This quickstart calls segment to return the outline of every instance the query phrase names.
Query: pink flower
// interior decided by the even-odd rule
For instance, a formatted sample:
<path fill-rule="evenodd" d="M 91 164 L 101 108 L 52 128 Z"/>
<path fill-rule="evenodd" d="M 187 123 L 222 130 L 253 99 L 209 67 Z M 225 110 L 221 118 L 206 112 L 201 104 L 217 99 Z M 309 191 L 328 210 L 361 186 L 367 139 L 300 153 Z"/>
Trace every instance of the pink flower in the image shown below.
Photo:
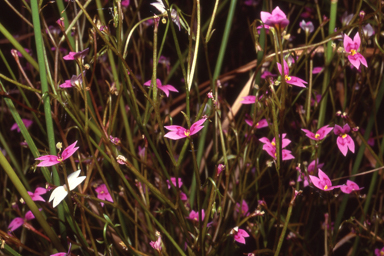
<path fill-rule="evenodd" d="M 285 13 L 281 11 L 279 7 L 276 7 L 272 12 L 272 14 L 267 12 L 261 12 L 261 19 L 263 22 L 264 23 L 270 26 L 277 26 L 283 28 L 284 28 L 289 24 L 289 20 L 286 17 Z"/>
<path fill-rule="evenodd" d="M 176 187 L 177 183 L 176 185 L 176 179 L 175 177 L 171 177 L 171 179 L 170 179 L 173 185 Z M 183 183 L 181 178 L 178 178 L 178 182 L 179 188 L 181 187 Z M 168 189 L 172 188 L 171 187 L 169 180 L 166 181 L 168 185 Z"/>
<path fill-rule="evenodd" d="M 305 10 L 306 11 L 302 12 L 300 16 L 304 18 L 308 18 L 311 17 L 312 13 L 313 13 L 313 9 L 309 7 L 304 7 Z"/>
<path fill-rule="evenodd" d="M 72 244 L 70 243 L 69 245 L 68 252 L 61 252 L 50 255 L 51 256 L 68 256 L 72 255 L 70 253 Z"/>
<path fill-rule="evenodd" d="M 350 194 L 351 192 L 360 190 L 364 188 L 365 187 L 361 187 L 361 189 L 355 182 L 348 180 L 347 179 L 346 185 L 344 185 L 340 186 L 340 188 L 343 193 Z"/>
<path fill-rule="evenodd" d="M 243 100 L 239 103 L 246 104 L 251 104 L 255 103 L 256 97 L 257 96 L 250 95 L 248 96 L 243 97 Z"/>
<path fill-rule="evenodd" d="M 278 75 L 273 74 L 267 70 L 266 71 L 265 70 L 261 76 L 261 78 L 266 79 L 269 77 L 275 77 Z"/>
<path fill-rule="evenodd" d="M 312 74 L 317 74 L 323 71 L 324 68 L 322 67 L 316 67 L 312 70 Z"/>
<path fill-rule="evenodd" d="M 24 218 L 18 217 L 12 220 L 8 227 L 9 232 L 14 231 L 20 227 L 24 224 L 24 222 L 34 219 L 35 217 L 31 211 L 29 211 L 25 214 Z M 41 209 L 38 210 L 41 211 Z"/>
<path fill-rule="evenodd" d="M 318 170 L 318 169 L 323 167 L 325 165 L 322 163 L 318 163 L 317 165 L 317 169 L 315 169 L 316 162 L 318 162 L 318 158 L 317 160 L 313 160 L 308 166 L 307 171 L 308 169 L 308 173 L 313 173 Z"/>
<path fill-rule="evenodd" d="M 66 60 L 71 60 L 82 59 L 88 54 L 89 50 L 89 48 L 87 48 L 82 51 L 78 52 L 69 52 L 69 54 L 64 56 L 63 59 Z"/>
<path fill-rule="evenodd" d="M 379 249 L 375 249 L 375 256 L 383 256 L 384 254 L 384 246 L 381 250 Z"/>
<path fill-rule="evenodd" d="M 199 213 L 192 210 L 189 215 L 188 219 L 192 220 L 193 221 L 197 221 L 195 222 L 199 221 Z M 205 213 L 203 209 L 201 211 L 202 221 L 203 221 L 205 217 Z"/>
<path fill-rule="evenodd" d="M 296 85 L 294 86 L 303 87 L 307 87 L 303 84 L 307 84 L 307 82 L 297 77 L 291 76 L 289 76 L 289 68 L 287 63 L 284 59 L 284 78 L 287 84 Z M 279 63 L 277 63 L 278 69 L 280 74 L 282 74 L 282 65 Z"/>
<path fill-rule="evenodd" d="M 36 166 L 41 167 L 47 167 L 55 165 L 62 162 L 73 155 L 78 149 L 80 147 L 75 147 L 77 141 L 67 147 L 61 154 L 61 156 L 59 152 L 57 156 L 53 155 L 49 155 L 41 156 L 35 159 L 35 160 L 39 160 L 43 161 L 41 162 Z"/>
<path fill-rule="evenodd" d="M 72 87 L 71 80 L 64 80 L 66 81 L 58 86 L 61 88 L 71 88 Z"/>
<path fill-rule="evenodd" d="M 111 143 L 113 143 L 114 145 L 118 145 L 122 142 L 121 141 L 118 137 L 114 137 L 110 135 L 110 139 Z"/>
<path fill-rule="evenodd" d="M 319 141 L 324 139 L 325 138 L 327 134 L 331 132 L 333 128 L 331 126 L 329 129 L 329 125 L 328 125 L 321 127 L 315 134 L 310 131 L 306 129 L 302 129 L 306 134 L 307 137 L 313 140 Z"/>
<path fill-rule="evenodd" d="M 225 165 L 223 164 L 219 164 L 217 168 L 217 176 L 219 176 L 222 171 L 225 170 Z"/>
<path fill-rule="evenodd" d="M 341 186 L 332 186 L 331 180 L 329 178 L 320 168 L 318 171 L 318 177 L 312 176 L 314 175 L 309 175 L 311 182 L 318 188 L 324 191 L 329 191 L 339 187 Z"/>
<path fill-rule="evenodd" d="M 372 26 L 369 23 L 364 26 L 362 26 L 362 32 L 364 37 L 367 38 L 368 38 L 375 34 L 375 32 Z"/>
<path fill-rule="evenodd" d="M 348 36 L 345 33 L 344 38 L 344 48 L 347 53 L 349 53 L 348 58 L 352 65 L 358 69 L 359 69 L 360 63 L 367 67 L 367 62 L 365 58 L 359 53 L 357 52 L 360 46 L 361 42 L 360 37 L 358 31 L 355 35 L 353 40 Z"/>
<path fill-rule="evenodd" d="M 129 6 L 130 2 L 130 0 L 122 0 L 121 3 L 122 6 L 125 7 Z"/>
<path fill-rule="evenodd" d="M 56 22 L 59 26 L 64 27 L 65 25 L 64 26 L 64 22 L 61 18 L 56 21 Z"/>
<path fill-rule="evenodd" d="M 24 124 L 26 128 L 28 128 L 32 125 L 33 121 L 28 119 L 21 119 Z M 10 130 L 13 131 L 11 130 L 15 130 L 20 133 L 21 131 L 18 125 L 16 124 L 18 123 L 14 123 L 11 128 Z"/>
<path fill-rule="evenodd" d="M 183 138 L 189 137 L 195 134 L 205 127 L 203 125 L 207 118 L 205 118 L 198 120 L 198 121 L 191 125 L 190 129 L 186 129 L 180 126 L 175 125 L 165 126 L 164 127 L 169 130 L 171 131 L 164 135 L 164 137 L 174 140 L 177 140 Z"/>
<path fill-rule="evenodd" d="M 95 190 L 97 194 L 97 198 L 111 202 L 114 202 L 105 184 L 100 184 Z M 102 208 L 104 205 L 104 204 L 102 201 L 101 204 Z"/>
<path fill-rule="evenodd" d="M 258 34 L 260 34 L 261 29 L 265 29 L 265 33 L 268 34 L 269 34 L 269 32 L 270 26 L 266 25 L 267 24 L 263 24 L 259 26 L 258 25 L 256 29 L 257 29 Z"/>
<path fill-rule="evenodd" d="M 234 236 L 234 240 L 240 243 L 245 244 L 245 242 L 246 244 L 245 237 L 249 237 L 249 235 L 245 230 L 241 229 L 240 229 L 237 227 L 236 227 L 232 229 L 231 234 L 235 235 Z"/>
<path fill-rule="evenodd" d="M 266 119 L 262 119 L 258 122 L 255 124 L 253 124 L 253 120 L 251 119 L 245 119 L 245 122 L 250 126 L 253 128 L 258 128 L 258 129 L 266 127 L 268 127 L 268 123 Z"/>
<path fill-rule="evenodd" d="M 300 28 L 304 30 L 307 34 L 312 33 L 314 30 L 314 26 L 312 22 L 310 21 L 306 23 L 303 19 L 300 23 Z"/>
<path fill-rule="evenodd" d="M 349 24 L 351 21 L 354 15 L 352 12 L 352 14 L 348 14 L 348 13 L 349 12 L 345 11 L 341 18 L 342 25 L 344 26 L 349 25 Z"/>
<path fill-rule="evenodd" d="M 152 241 L 151 240 L 150 245 L 151 247 L 159 252 L 162 250 L 161 244 L 161 240 L 162 241 L 160 236 L 159 236 L 156 242 Z"/>
<path fill-rule="evenodd" d="M 71 79 L 69 80 L 65 80 L 65 82 L 64 83 L 59 85 L 60 88 L 69 88 L 73 87 L 80 88 L 82 87 L 83 79 L 83 75 L 85 75 L 86 71 L 84 70 L 83 72 L 76 76 L 77 75 L 72 75 Z"/>
<path fill-rule="evenodd" d="M 159 80 L 161 79 L 157 79 L 156 78 L 157 88 L 161 90 L 165 93 L 168 98 L 169 96 L 169 91 L 178 92 L 178 90 L 176 88 L 171 85 L 162 85 L 161 81 Z M 151 84 L 151 80 L 148 81 L 144 83 L 145 86 L 149 86 L 150 88 Z"/>
<path fill-rule="evenodd" d="M 347 133 L 351 132 L 350 131 L 350 128 L 348 124 L 345 124 L 342 129 L 339 125 L 335 125 L 334 130 L 334 134 L 337 135 L 338 135 L 337 141 L 337 145 L 342 154 L 345 156 L 347 155 L 348 149 L 353 153 L 354 153 L 355 149 L 355 145 L 353 140 L 352 139 Z"/>
<path fill-rule="evenodd" d="M 33 193 L 29 191 L 26 192 L 32 197 L 30 198 L 34 201 L 40 201 L 45 202 L 45 200 L 40 196 L 46 193 L 47 191 L 46 189 L 41 187 L 37 187 L 35 190 L 35 192 Z"/>
<path fill-rule="evenodd" d="M 264 137 L 258 140 L 263 143 L 264 143 L 263 148 L 273 159 L 276 159 L 276 147 L 275 138 L 273 138 L 271 142 L 270 142 L 268 138 Z M 294 159 L 294 157 L 291 153 L 291 151 L 284 149 L 282 149 L 282 160 L 289 160 Z M 285 139 L 286 133 L 282 134 L 282 148 L 284 148 L 289 145 L 291 141 L 289 139 Z"/>
<path fill-rule="evenodd" d="M 245 200 L 242 201 L 241 210 L 240 208 L 240 204 L 238 203 L 236 203 L 235 210 L 237 212 L 241 211 L 240 212 L 241 216 L 246 216 L 250 213 L 248 213 L 249 209 L 248 205 Z"/>

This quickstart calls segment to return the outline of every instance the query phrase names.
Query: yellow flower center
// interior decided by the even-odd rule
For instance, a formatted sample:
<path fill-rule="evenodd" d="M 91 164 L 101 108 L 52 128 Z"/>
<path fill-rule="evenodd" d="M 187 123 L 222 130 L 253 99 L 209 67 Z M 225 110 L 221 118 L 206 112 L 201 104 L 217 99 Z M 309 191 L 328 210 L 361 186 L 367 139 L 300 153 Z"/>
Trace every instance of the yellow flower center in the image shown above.
<path fill-rule="evenodd" d="M 274 146 L 276 145 L 275 142 L 270 143 Z"/>
<path fill-rule="evenodd" d="M 57 161 L 62 162 L 63 160 L 60 156 L 59 158 L 58 156 Z"/>
<path fill-rule="evenodd" d="M 195 217 L 194 220 L 197 221 L 198 221 L 197 217 Z"/>
<path fill-rule="evenodd" d="M 380 251 L 380 255 L 383 256 L 384 255 L 384 251 Z"/>
<path fill-rule="evenodd" d="M 347 134 L 342 134 L 341 136 L 343 139 L 347 137 Z"/>
<path fill-rule="evenodd" d="M 325 184 L 324 190 L 327 190 L 328 188 L 327 184 L 326 186 Z"/>
<path fill-rule="evenodd" d="M 320 134 L 316 133 L 315 136 L 315 137 L 317 140 L 320 136 Z"/>
<path fill-rule="evenodd" d="M 259 125 L 259 123 L 257 123 L 256 126 L 257 128 Z"/>
<path fill-rule="evenodd" d="M 104 191 L 102 191 L 98 194 L 104 194 Z"/>
<path fill-rule="evenodd" d="M 356 54 L 356 50 L 352 49 L 351 52 L 352 56 Z"/>
<path fill-rule="evenodd" d="M 184 131 L 185 136 L 187 136 L 187 138 L 190 134 L 190 132 L 191 131 L 188 130 Z"/>
<path fill-rule="evenodd" d="M 291 77 L 287 75 L 285 75 L 285 79 L 286 81 L 290 81 L 291 79 Z"/>

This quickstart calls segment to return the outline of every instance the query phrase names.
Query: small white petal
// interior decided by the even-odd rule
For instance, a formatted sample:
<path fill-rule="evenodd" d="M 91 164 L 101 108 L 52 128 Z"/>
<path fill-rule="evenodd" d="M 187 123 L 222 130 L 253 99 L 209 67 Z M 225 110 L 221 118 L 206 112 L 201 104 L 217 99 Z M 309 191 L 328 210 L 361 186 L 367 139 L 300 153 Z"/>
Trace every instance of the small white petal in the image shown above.
<path fill-rule="evenodd" d="M 53 199 L 53 208 L 54 208 L 66 197 L 68 193 L 64 186 L 60 186 L 56 188 L 55 188 L 51 194 L 50 199 L 49 197 L 49 201 L 50 203 Z"/>

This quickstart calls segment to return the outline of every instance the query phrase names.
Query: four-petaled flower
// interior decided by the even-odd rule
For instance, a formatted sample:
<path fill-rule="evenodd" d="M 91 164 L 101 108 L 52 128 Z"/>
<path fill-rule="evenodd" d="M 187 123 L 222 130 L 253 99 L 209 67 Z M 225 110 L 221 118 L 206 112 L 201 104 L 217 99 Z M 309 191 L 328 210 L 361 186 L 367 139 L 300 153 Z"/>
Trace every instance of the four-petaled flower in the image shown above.
<path fill-rule="evenodd" d="M 307 87 L 303 84 L 307 84 L 307 82 L 297 77 L 293 76 L 289 76 L 289 68 L 287 63 L 284 59 L 284 78 L 287 84 L 289 84 L 294 85 L 300 87 Z M 279 63 L 277 63 L 278 69 L 280 74 L 282 74 L 282 65 Z"/>
<path fill-rule="evenodd" d="M 245 230 L 241 229 L 240 229 L 237 227 L 236 227 L 231 230 L 231 234 L 233 234 L 234 238 L 234 240 L 240 243 L 244 244 L 246 243 L 245 238 L 245 237 L 249 237 L 249 235 Z"/>
<path fill-rule="evenodd" d="M 270 26 L 276 26 L 281 28 L 285 28 L 289 23 L 289 21 L 286 17 L 285 13 L 282 11 L 281 11 L 279 7 L 277 7 L 271 12 L 273 13 L 270 13 L 262 11 L 260 17 L 261 15 L 261 20 L 266 24 Z"/>
<path fill-rule="evenodd" d="M 19 228 L 20 227 L 27 221 L 34 219 L 35 217 L 31 211 L 29 211 L 25 214 L 24 218 L 20 217 L 16 217 L 16 218 L 12 220 L 8 227 L 8 232 L 12 232 Z M 40 209 L 39 209 L 40 211 L 42 210 Z"/>
<path fill-rule="evenodd" d="M 39 160 L 43 161 L 41 162 L 36 166 L 41 167 L 47 167 L 55 165 L 62 162 L 73 155 L 77 150 L 80 147 L 75 147 L 77 141 L 67 147 L 62 153 L 60 156 L 60 151 L 57 156 L 53 155 L 49 155 L 41 156 L 35 159 L 35 160 Z"/>
<path fill-rule="evenodd" d="M 339 186 L 332 186 L 331 180 L 329 178 L 321 169 L 318 169 L 318 177 L 312 176 L 314 175 L 309 175 L 311 182 L 318 188 L 324 191 L 328 191 L 341 187 Z"/>
<path fill-rule="evenodd" d="M 255 124 L 254 124 L 252 119 L 245 119 L 245 121 L 247 124 L 253 128 L 258 128 L 258 129 L 266 127 L 268 127 L 268 123 L 266 119 L 262 119 L 258 122 Z"/>
<path fill-rule="evenodd" d="M 353 140 L 347 133 L 351 132 L 350 131 L 350 126 L 347 124 L 346 123 L 343 127 L 343 128 L 338 125 L 335 125 L 334 130 L 334 134 L 337 135 L 338 135 L 337 141 L 337 145 L 342 154 L 345 156 L 347 155 L 348 149 L 353 153 L 354 153 L 355 149 L 355 145 Z"/>
<path fill-rule="evenodd" d="M 50 203 L 53 199 L 53 208 L 55 208 L 68 194 L 68 189 L 65 183 L 63 186 L 59 186 L 54 189 L 50 196 L 49 201 Z M 83 182 L 86 177 L 87 176 L 81 176 L 79 177 L 81 170 L 79 170 L 74 172 L 67 176 L 68 183 L 69 187 L 69 191 L 71 191 L 76 188 L 79 184 Z"/>
<path fill-rule="evenodd" d="M 110 139 L 111 143 L 113 143 L 114 145 L 118 145 L 122 142 L 121 141 L 118 137 L 114 137 L 110 135 Z"/>
<path fill-rule="evenodd" d="M 239 203 L 236 203 L 235 207 L 235 211 L 238 212 L 240 212 L 241 216 L 248 216 L 249 214 L 249 209 L 248 205 L 245 200 L 243 200 L 241 206 L 241 208 Z"/>
<path fill-rule="evenodd" d="M 302 29 L 304 30 L 306 34 L 312 33 L 314 30 L 314 26 L 312 22 L 310 21 L 306 23 L 303 19 L 300 23 L 301 30 Z"/>
<path fill-rule="evenodd" d="M 95 190 L 97 194 L 97 198 L 111 202 L 114 202 L 105 184 L 100 184 Z M 102 208 L 104 205 L 104 204 L 102 201 L 101 204 Z"/>
<path fill-rule="evenodd" d="M 192 136 L 193 135 L 200 131 L 200 130 L 204 128 L 203 124 L 206 120 L 208 118 L 204 118 L 199 120 L 198 121 L 191 125 L 190 129 L 186 129 L 180 126 L 175 125 L 165 126 L 163 127 L 165 128 L 169 130 L 171 131 L 164 135 L 164 137 L 174 140 L 176 140 Z"/>
<path fill-rule="evenodd" d="M 177 183 L 176 185 L 176 179 L 175 177 L 171 177 L 170 179 L 173 185 L 176 187 Z M 178 184 L 179 186 L 178 185 L 179 189 L 183 184 L 182 179 L 180 178 L 178 178 Z M 169 180 L 166 181 L 168 185 L 168 189 L 172 188 L 171 187 L 171 185 Z"/>
<path fill-rule="evenodd" d="M 47 191 L 46 189 L 41 187 L 37 187 L 35 190 L 35 192 L 33 193 L 29 191 L 26 192 L 32 197 L 30 198 L 34 201 L 40 201 L 45 202 L 45 200 L 40 196 L 46 193 Z"/>
<path fill-rule="evenodd" d="M 69 54 L 64 56 L 63 59 L 66 60 L 71 60 L 82 59 L 88 54 L 89 50 L 89 48 L 87 48 L 82 51 L 78 52 L 69 52 Z"/>
<path fill-rule="evenodd" d="M 28 128 L 32 125 L 33 121 L 28 119 L 21 119 L 24 124 L 26 128 Z M 17 123 L 14 123 L 11 128 L 10 130 L 13 131 L 11 130 L 15 130 L 20 133 L 21 131 Z"/>
<path fill-rule="evenodd" d="M 239 103 L 246 104 L 251 104 L 255 103 L 256 97 L 257 96 L 250 95 L 249 96 L 241 97 L 244 99 Z"/>
<path fill-rule="evenodd" d="M 162 85 L 162 83 L 160 79 L 156 79 L 157 88 L 161 90 L 165 93 L 168 98 L 169 96 L 169 91 L 178 92 L 179 92 L 174 86 L 170 85 Z M 151 80 L 150 80 L 146 82 L 145 81 L 144 86 L 149 86 L 150 88 L 151 84 Z"/>
<path fill-rule="evenodd" d="M 194 211 L 195 210 L 192 210 L 189 215 L 188 219 L 189 219 L 196 222 L 199 221 L 199 213 Z M 201 221 L 203 221 L 205 217 L 205 213 L 203 208 L 201 211 L 201 215 L 202 217 Z"/>
<path fill-rule="evenodd" d="M 314 133 L 306 129 L 302 129 L 306 134 L 307 137 L 313 140 L 319 141 L 324 139 L 325 138 L 327 134 L 331 132 L 333 128 L 328 125 L 322 127 L 315 133 Z"/>
<path fill-rule="evenodd" d="M 161 240 L 162 242 L 160 235 L 157 240 L 158 241 L 152 241 L 150 242 L 150 246 L 154 249 L 159 252 L 162 250 L 161 244 Z"/>
<path fill-rule="evenodd" d="M 360 46 L 361 42 L 360 37 L 358 31 L 355 35 L 353 40 L 348 36 L 345 33 L 344 38 L 344 48 L 347 53 L 349 53 L 348 58 L 352 65 L 358 69 L 359 69 L 360 65 L 360 63 L 367 67 L 367 62 L 365 58 L 359 53 L 357 52 Z"/>
<path fill-rule="evenodd" d="M 360 190 L 364 188 L 365 187 L 361 187 L 361 189 L 355 182 L 348 180 L 347 180 L 346 184 L 341 186 L 340 185 L 340 190 L 345 193 L 348 194 L 352 193 L 351 192 Z"/>
<path fill-rule="evenodd" d="M 264 143 L 263 148 L 269 155 L 273 157 L 273 159 L 276 159 L 277 154 L 276 153 L 276 147 L 275 138 L 272 139 L 272 141 L 269 141 L 269 139 L 265 137 L 262 138 L 258 140 L 263 143 Z M 282 134 L 282 160 L 287 160 L 294 159 L 294 157 L 291 153 L 291 151 L 284 149 L 285 147 L 289 145 L 291 141 L 289 139 L 285 139 L 286 133 Z"/>

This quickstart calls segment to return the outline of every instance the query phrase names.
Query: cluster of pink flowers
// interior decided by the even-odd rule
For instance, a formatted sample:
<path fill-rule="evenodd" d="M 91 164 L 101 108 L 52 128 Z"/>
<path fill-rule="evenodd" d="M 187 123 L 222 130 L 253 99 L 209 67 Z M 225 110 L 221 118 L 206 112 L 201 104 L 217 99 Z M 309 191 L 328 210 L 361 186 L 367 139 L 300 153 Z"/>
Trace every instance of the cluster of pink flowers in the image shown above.
<path fill-rule="evenodd" d="M 273 138 L 271 142 L 267 137 L 264 137 L 258 140 L 263 143 L 264 143 L 263 148 L 273 159 L 276 159 L 277 154 L 276 153 L 276 145 L 275 138 Z M 294 155 L 293 157 L 291 150 L 283 149 L 291 143 L 291 141 L 290 140 L 285 138 L 286 136 L 285 132 L 283 135 L 282 133 L 282 146 L 281 144 L 282 150 L 282 160 L 289 160 L 294 159 Z"/>

